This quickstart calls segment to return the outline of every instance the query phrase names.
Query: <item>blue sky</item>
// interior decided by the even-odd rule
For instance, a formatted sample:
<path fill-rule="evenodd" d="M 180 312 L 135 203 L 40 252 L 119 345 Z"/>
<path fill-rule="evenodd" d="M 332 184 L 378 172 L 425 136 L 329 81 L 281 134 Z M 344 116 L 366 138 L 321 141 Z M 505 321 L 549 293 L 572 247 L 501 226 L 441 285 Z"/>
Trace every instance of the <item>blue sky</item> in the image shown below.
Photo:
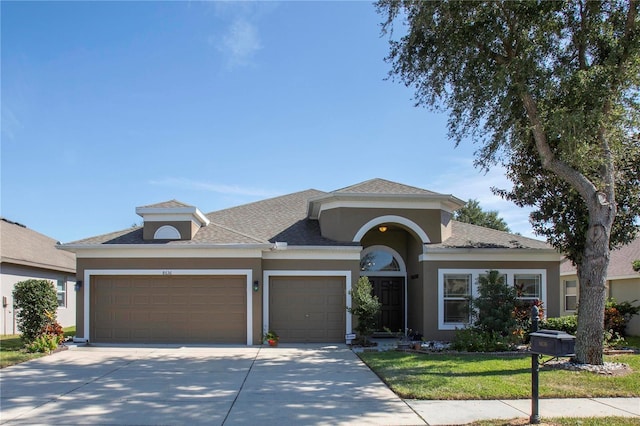
<path fill-rule="evenodd" d="M 527 212 L 491 194 L 490 186 L 509 187 L 500 168 L 485 174 L 472 167 L 474 147 L 470 141 L 456 148 L 447 137 L 447 114 L 414 107 L 411 89 L 385 78 L 390 67 L 384 60 L 388 49 L 387 38 L 380 35 L 380 17 L 369 2 L 1 2 L 2 36 L 1 114 L 2 124 L 1 167 L 1 215 L 64 242 L 123 229 L 141 221 L 134 207 L 176 198 L 206 212 L 311 188 L 329 191 L 378 177 L 468 199 L 477 198 L 485 209 L 497 210 L 513 230 L 532 237 Z"/>

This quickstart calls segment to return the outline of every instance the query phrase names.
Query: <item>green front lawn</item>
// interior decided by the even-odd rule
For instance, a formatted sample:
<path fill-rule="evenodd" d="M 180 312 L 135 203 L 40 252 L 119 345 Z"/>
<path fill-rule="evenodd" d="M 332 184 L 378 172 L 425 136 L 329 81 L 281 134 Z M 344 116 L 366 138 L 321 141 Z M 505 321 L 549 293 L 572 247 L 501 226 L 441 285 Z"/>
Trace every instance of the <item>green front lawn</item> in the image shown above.
<path fill-rule="evenodd" d="M 450 354 L 428 354 L 391 351 L 387 352 L 369 352 L 359 354 L 363 361 L 386 382 L 393 391 L 403 398 L 422 399 L 514 399 L 531 397 L 531 356 L 501 356 L 484 354 L 472 355 Z M 539 393 L 541 398 L 604 397 L 640 397 L 640 355 L 616 355 L 604 357 L 607 362 L 628 363 L 632 370 L 629 374 L 617 376 L 606 376 L 584 371 L 579 372 L 546 368 L 541 368 L 539 376 Z"/>
<path fill-rule="evenodd" d="M 0 368 L 2 368 L 44 356 L 46 354 L 40 353 L 28 353 L 23 348 L 23 343 L 19 335 L 5 335 L 0 337 Z M 65 336 L 66 337 L 75 335 L 76 330 L 75 326 L 64 328 Z"/>

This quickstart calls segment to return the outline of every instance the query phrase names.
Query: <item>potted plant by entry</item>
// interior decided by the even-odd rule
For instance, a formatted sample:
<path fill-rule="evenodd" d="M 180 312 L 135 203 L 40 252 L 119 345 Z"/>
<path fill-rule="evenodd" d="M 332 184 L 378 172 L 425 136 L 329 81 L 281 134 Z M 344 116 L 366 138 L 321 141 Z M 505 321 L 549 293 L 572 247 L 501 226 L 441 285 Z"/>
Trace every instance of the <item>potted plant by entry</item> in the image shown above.
<path fill-rule="evenodd" d="M 274 347 L 278 345 L 279 337 L 277 333 L 271 330 L 264 334 L 264 341 L 268 343 L 268 345 Z"/>

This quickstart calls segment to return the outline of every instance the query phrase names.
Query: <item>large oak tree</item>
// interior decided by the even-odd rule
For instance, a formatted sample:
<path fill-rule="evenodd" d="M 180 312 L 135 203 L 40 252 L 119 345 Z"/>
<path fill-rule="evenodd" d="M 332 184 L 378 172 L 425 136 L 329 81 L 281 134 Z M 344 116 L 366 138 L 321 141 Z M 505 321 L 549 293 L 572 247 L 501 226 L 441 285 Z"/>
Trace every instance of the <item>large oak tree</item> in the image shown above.
<path fill-rule="evenodd" d="M 487 211 L 483 210 L 479 203 L 479 201 L 475 199 L 470 199 L 465 205 L 454 212 L 453 218 L 458 221 L 473 224 L 506 232 L 511 232 L 505 220 L 498 215 L 498 211 L 494 210 Z"/>
<path fill-rule="evenodd" d="M 638 135 L 640 88 L 640 41 L 639 8 L 636 0 L 618 1 L 408 1 L 380 0 L 376 5 L 383 18 L 383 34 L 390 35 L 390 75 L 414 89 L 416 104 L 449 110 L 449 131 L 456 144 L 469 137 L 477 144 L 476 165 L 487 169 L 500 162 L 507 167 L 507 176 L 515 183 L 512 191 L 496 191 L 516 203 L 536 207 L 531 217 L 533 227 L 576 264 L 580 285 L 576 358 L 580 363 L 603 364 L 603 315 L 605 304 L 605 280 L 611 248 L 630 241 L 637 231 L 637 218 L 640 212 L 639 189 L 640 139 Z"/>

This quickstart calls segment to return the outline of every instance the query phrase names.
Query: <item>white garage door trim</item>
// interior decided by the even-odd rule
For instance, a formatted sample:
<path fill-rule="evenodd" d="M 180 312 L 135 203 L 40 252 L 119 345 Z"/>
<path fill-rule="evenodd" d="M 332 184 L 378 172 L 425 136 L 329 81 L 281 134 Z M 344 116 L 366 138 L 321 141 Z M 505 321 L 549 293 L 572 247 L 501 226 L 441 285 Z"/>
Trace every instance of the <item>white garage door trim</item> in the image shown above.
<path fill-rule="evenodd" d="M 252 285 L 252 270 L 250 269 L 158 269 L 117 270 L 109 269 L 91 269 L 84 272 L 84 340 L 90 341 L 90 285 L 92 276 L 124 276 L 128 275 L 147 276 L 177 276 L 200 275 L 212 275 L 221 276 L 242 275 L 246 276 L 246 327 L 247 345 L 253 345 L 252 325 L 253 321 L 252 314 L 252 300 L 253 296 Z"/>
<path fill-rule="evenodd" d="M 311 277 L 326 276 L 337 276 L 345 278 L 345 293 L 346 298 L 345 317 L 345 334 L 350 334 L 352 331 L 352 320 L 346 309 L 347 307 L 351 307 L 351 271 L 327 271 L 323 270 L 317 271 L 278 270 L 263 271 L 263 334 L 269 330 L 269 285 L 271 276 L 307 276 Z"/>

